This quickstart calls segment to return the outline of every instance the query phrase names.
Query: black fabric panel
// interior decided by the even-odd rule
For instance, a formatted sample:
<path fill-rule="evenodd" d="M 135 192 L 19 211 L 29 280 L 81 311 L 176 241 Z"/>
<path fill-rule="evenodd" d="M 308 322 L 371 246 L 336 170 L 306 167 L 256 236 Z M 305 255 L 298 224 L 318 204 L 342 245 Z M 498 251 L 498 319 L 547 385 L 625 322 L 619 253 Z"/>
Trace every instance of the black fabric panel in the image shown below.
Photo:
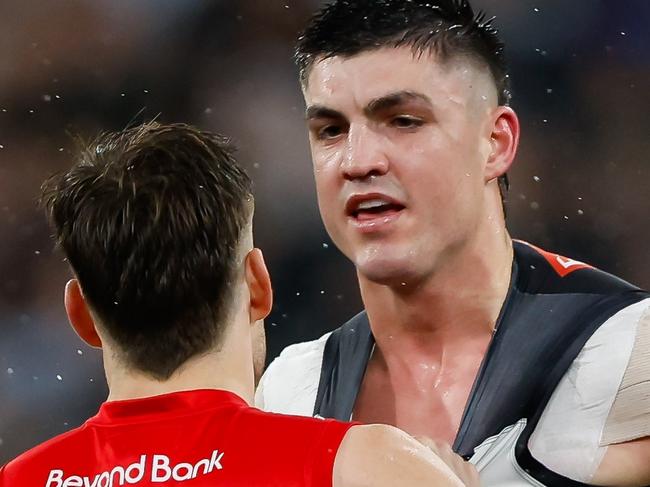
<path fill-rule="evenodd" d="M 350 420 L 356 399 L 374 343 L 366 313 L 361 312 L 331 334 L 325 345 L 321 374 L 314 410 L 314 414 L 327 418 L 333 418 L 344 421 Z"/>

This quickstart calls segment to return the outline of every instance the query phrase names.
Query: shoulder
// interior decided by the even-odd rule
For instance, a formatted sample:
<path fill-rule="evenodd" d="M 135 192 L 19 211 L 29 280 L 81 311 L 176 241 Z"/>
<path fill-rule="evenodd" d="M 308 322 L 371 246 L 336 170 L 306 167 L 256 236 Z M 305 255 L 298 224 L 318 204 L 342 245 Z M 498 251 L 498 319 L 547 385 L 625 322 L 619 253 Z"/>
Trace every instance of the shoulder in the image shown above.
<path fill-rule="evenodd" d="M 571 294 L 576 295 L 619 295 L 631 293 L 643 293 L 640 289 L 618 277 L 583 262 L 544 250 L 532 244 L 519 240 L 514 240 L 513 245 L 519 274 L 518 285 L 522 291 L 532 294 L 563 295 Z"/>
<path fill-rule="evenodd" d="M 256 406 L 267 411 L 287 414 L 312 415 L 319 383 L 324 350 L 327 340 L 332 333 L 327 333 L 317 340 L 290 345 L 270 364 L 259 383 L 255 398 Z"/>
<path fill-rule="evenodd" d="M 614 314 L 593 333 L 567 371 L 555 390 L 540 419 L 530 440 L 529 447 L 533 456 L 551 469 L 566 476 L 585 480 L 595 473 L 599 464 L 592 459 L 602 457 L 606 445 L 633 440 L 650 434 L 650 413 L 642 397 L 650 397 L 650 385 L 646 379 L 650 374 L 650 361 L 646 355 L 650 339 L 650 297 L 627 306 Z"/>
<path fill-rule="evenodd" d="M 334 466 L 333 478 L 335 487 L 356 486 L 369 486 L 378 487 L 400 485 L 420 486 L 431 485 L 447 486 L 451 487 L 463 485 L 448 466 L 430 449 L 399 429 L 386 425 L 372 424 L 374 425 L 355 425 L 348 430 L 340 446 Z"/>

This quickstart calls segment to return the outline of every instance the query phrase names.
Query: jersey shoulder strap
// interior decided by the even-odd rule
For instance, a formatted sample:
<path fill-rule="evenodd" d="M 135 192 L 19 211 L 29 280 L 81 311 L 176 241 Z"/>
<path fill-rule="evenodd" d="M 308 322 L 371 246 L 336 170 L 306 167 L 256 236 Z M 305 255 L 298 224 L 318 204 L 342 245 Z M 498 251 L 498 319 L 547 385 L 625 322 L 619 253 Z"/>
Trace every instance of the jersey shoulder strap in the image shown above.
<path fill-rule="evenodd" d="M 314 410 L 314 415 L 346 421 L 350 420 L 356 399 L 374 343 L 366 312 L 365 311 L 358 314 L 332 333 L 329 337 L 325 345 L 319 383 Z"/>

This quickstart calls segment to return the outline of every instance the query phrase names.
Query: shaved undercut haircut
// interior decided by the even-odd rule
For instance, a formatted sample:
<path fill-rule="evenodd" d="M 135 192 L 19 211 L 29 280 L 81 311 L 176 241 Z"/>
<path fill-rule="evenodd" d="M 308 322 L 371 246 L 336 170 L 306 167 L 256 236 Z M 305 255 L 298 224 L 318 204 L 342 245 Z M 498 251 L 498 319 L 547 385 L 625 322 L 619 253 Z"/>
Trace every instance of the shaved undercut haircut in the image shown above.
<path fill-rule="evenodd" d="M 232 147 L 225 137 L 181 124 L 165 125 L 151 122 L 116 133 L 103 134 L 82 150 L 71 169 L 54 176 L 44 183 L 42 201 L 54 230 L 57 245 L 63 250 L 93 312 L 119 348 L 125 363 L 159 380 L 167 379 L 185 361 L 217 345 L 231 308 L 233 281 L 237 271 L 240 239 L 252 213 L 252 184 L 247 174 L 234 160 Z"/>
<path fill-rule="evenodd" d="M 406 46 L 413 49 L 414 55 L 433 54 L 442 62 L 464 56 L 487 67 L 494 81 L 500 105 L 509 105 L 511 98 L 510 85 L 504 53 L 504 46 L 493 23 L 494 18 L 486 19 L 484 12 L 475 13 L 468 0 L 337 0 L 328 4 L 315 14 L 298 40 L 295 55 L 302 85 L 306 86 L 311 67 L 318 61 L 336 56 L 351 57 L 361 53 L 387 47 L 396 48 Z M 508 187 L 507 175 L 499 177 L 499 185 L 503 196 Z"/>

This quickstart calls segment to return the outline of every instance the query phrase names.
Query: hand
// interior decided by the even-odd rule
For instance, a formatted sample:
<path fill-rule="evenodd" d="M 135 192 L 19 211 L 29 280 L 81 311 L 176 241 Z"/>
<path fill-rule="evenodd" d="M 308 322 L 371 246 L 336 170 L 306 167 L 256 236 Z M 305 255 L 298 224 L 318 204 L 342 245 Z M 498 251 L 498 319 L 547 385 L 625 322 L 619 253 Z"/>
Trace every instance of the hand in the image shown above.
<path fill-rule="evenodd" d="M 463 483 L 467 487 L 480 487 L 479 475 L 474 465 L 464 459 L 453 451 L 450 445 L 444 442 L 436 441 L 426 437 L 416 437 L 414 438 L 430 449 L 450 468 Z"/>

